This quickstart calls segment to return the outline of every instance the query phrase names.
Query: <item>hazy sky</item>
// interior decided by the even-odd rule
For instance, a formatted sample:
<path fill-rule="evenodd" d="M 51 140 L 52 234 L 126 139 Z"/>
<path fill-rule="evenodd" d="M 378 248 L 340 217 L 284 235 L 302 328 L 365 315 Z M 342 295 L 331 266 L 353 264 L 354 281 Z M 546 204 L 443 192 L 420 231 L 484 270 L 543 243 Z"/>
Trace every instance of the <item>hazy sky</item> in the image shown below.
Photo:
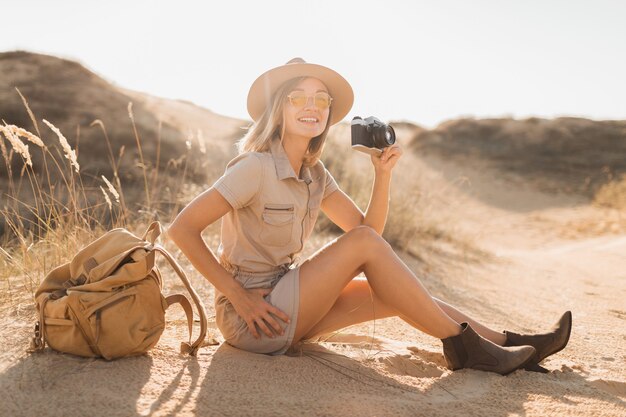
<path fill-rule="evenodd" d="M 626 1 L 505 0 L 417 1 L 406 0 L 312 1 L 175 1 L 3 0 L 0 4 L 3 18 L 0 24 L 0 51 L 19 49 L 56 55 L 77 61 L 116 85 L 165 97 L 185 99 L 224 115 L 248 119 L 245 102 L 250 84 L 265 70 L 282 64 L 295 56 L 336 69 L 352 84 L 356 101 L 347 118 L 373 115 L 386 120 L 406 119 L 431 128 L 443 120 L 463 116 L 488 117 L 512 116 L 516 117 L 574 115 L 600 119 L 626 119 Z"/>

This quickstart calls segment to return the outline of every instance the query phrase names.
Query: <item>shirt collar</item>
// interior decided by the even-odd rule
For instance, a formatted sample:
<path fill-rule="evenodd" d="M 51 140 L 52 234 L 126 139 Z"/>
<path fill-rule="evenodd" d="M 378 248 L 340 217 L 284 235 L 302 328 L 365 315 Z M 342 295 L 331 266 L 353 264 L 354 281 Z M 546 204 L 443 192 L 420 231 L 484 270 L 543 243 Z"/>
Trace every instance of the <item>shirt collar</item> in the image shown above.
<path fill-rule="evenodd" d="M 309 183 L 312 181 L 310 170 L 310 168 L 305 166 L 302 167 L 302 179 L 298 178 L 291 164 L 279 138 L 275 137 L 270 140 L 270 149 L 274 162 L 279 181 L 288 178 L 293 178 L 301 182 L 306 181 Z"/>

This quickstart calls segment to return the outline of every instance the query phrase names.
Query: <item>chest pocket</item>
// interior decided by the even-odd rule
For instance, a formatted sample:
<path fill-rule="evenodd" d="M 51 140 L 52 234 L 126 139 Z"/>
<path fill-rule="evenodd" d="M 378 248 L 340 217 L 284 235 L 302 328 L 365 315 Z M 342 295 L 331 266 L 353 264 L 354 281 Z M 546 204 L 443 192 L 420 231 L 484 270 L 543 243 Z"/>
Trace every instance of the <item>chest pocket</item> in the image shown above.
<path fill-rule="evenodd" d="M 270 246 L 286 246 L 291 240 L 293 231 L 293 227 L 295 219 L 295 209 L 294 204 L 281 204 L 265 203 L 262 215 L 262 220 L 259 235 L 259 240 L 263 243 Z"/>

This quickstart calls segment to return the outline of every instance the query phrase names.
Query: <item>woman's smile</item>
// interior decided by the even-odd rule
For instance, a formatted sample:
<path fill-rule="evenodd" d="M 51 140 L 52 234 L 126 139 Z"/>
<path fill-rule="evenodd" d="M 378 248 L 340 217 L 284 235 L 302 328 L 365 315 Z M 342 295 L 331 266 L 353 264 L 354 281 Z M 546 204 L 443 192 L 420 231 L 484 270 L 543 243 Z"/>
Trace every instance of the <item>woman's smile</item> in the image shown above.
<path fill-rule="evenodd" d="M 304 116 L 297 119 L 298 121 L 299 122 L 309 127 L 313 127 L 317 125 L 319 122 L 319 117 L 315 116 Z"/>

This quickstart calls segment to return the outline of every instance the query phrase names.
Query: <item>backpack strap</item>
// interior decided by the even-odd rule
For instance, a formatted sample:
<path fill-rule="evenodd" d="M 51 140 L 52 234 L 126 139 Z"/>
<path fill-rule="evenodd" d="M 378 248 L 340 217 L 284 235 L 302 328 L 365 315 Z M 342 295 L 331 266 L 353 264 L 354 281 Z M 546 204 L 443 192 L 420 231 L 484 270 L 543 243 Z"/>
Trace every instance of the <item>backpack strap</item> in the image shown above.
<path fill-rule="evenodd" d="M 189 344 L 191 347 L 191 341 L 193 326 L 193 312 L 192 307 L 188 299 L 185 295 L 181 294 L 173 294 L 166 297 L 167 308 L 174 304 L 180 304 L 183 309 L 184 309 L 187 319 L 189 334 Z"/>
<path fill-rule="evenodd" d="M 178 263 L 167 250 L 158 244 L 154 244 L 152 249 L 161 253 L 168 261 L 179 276 L 193 300 L 200 316 L 200 334 L 196 340 L 192 343 L 183 342 L 181 345 L 181 353 L 188 353 L 192 356 L 195 356 L 199 348 L 202 344 L 206 336 L 207 330 L 207 320 L 205 308 L 197 293 L 190 283 L 186 275 Z M 158 228 L 160 233 L 160 223 Z M 190 316 L 188 313 L 188 321 Z M 191 331 L 190 333 L 190 341 L 191 339 Z"/>
<path fill-rule="evenodd" d="M 155 244 L 157 238 L 161 235 L 162 231 L 162 229 L 161 224 L 157 221 L 153 221 L 148 227 L 142 238 L 142 239 L 147 241 L 153 244 Z"/>

